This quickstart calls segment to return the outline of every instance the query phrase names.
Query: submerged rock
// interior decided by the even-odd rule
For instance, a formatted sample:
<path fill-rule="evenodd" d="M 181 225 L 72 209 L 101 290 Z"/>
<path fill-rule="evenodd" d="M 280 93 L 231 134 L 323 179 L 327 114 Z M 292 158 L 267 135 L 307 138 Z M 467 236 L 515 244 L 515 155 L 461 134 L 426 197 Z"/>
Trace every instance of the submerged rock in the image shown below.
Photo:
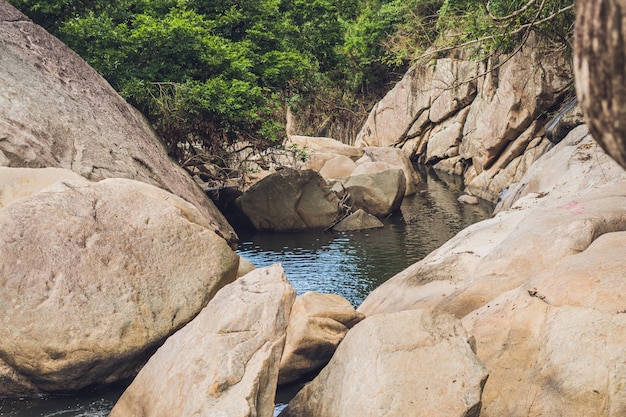
<path fill-rule="evenodd" d="M 369 317 L 350 330 L 329 363 L 316 378 L 301 390 L 279 417 L 345 417 L 382 416 L 409 417 L 419 415 L 434 417 L 476 417 L 480 414 L 482 389 L 488 376 L 487 370 L 476 357 L 465 329 L 457 319 L 447 314 L 432 314 L 424 310 L 413 310 Z"/>
<path fill-rule="evenodd" d="M 285 331 L 296 293 L 287 280 L 281 266 L 276 264 L 269 267 L 256 269 L 218 292 L 214 298 L 193 321 L 168 339 L 165 343 L 148 362 L 122 396 L 111 412 L 110 417 L 207 416 L 224 417 L 273 416 L 274 400 L 280 358 L 285 341 Z"/>
<path fill-rule="evenodd" d="M 206 218 L 190 203 L 157 187 L 126 179 L 109 179 L 94 183 L 81 178 L 57 183 L 33 195 L 15 200 L 0 210 L 0 358 L 0 395 L 30 394 L 40 392 L 70 392 L 94 385 L 113 382 L 133 375 L 155 347 L 194 317 L 221 287 L 235 279 L 239 258 L 230 248 L 226 241 L 215 233 Z M 21 394 L 15 384 L 23 386 Z"/>
<path fill-rule="evenodd" d="M 334 226 L 333 225 L 333 230 L 339 232 L 354 231 L 378 228 L 384 227 L 384 224 L 377 217 L 367 213 L 363 209 L 358 209 L 357 211 L 349 215 Z"/>

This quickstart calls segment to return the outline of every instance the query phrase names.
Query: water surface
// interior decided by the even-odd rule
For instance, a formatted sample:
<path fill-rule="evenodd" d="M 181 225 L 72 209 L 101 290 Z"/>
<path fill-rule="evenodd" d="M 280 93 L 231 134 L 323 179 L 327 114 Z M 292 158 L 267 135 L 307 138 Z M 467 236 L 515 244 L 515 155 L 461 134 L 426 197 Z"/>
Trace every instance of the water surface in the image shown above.
<path fill-rule="evenodd" d="M 448 240 L 468 225 L 489 217 L 493 207 L 488 204 L 477 206 L 466 206 L 455 201 L 462 192 L 459 179 L 432 172 L 428 174 L 422 171 L 423 182 L 417 195 L 405 199 L 399 212 L 383 220 L 385 228 L 358 232 L 328 233 L 317 231 L 294 233 L 251 233 L 239 232 L 240 238 L 239 253 L 258 267 L 280 262 L 298 294 L 311 291 L 339 294 L 349 300 L 356 308 L 370 292 L 392 276 L 421 259 Z M 106 417 L 123 391 L 123 387 L 118 386 L 105 390 L 89 392 L 79 396 L 50 396 L 31 399 L 0 399 L 0 417 Z M 295 392 L 288 389 L 278 393 L 275 415 L 279 412 Z"/>

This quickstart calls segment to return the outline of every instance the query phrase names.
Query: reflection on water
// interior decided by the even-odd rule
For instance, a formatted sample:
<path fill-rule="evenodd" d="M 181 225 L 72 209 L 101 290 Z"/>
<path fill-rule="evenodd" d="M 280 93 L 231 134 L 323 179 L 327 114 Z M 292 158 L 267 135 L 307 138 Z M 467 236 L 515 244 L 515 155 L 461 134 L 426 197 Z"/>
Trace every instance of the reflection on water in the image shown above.
<path fill-rule="evenodd" d="M 299 294 L 309 291 L 328 292 L 342 295 L 356 306 L 360 304 L 367 294 L 393 275 L 419 260 L 441 245 L 465 227 L 489 216 L 493 207 L 464 206 L 456 201 L 462 187 L 456 178 L 436 174 L 423 175 L 422 192 L 415 196 L 406 198 L 399 212 L 384 220 L 385 228 L 360 232 L 328 233 L 317 231 L 302 233 L 262 233 L 250 234 L 240 233 L 241 242 L 238 252 L 258 267 L 265 266 L 278 262 L 282 263 L 288 277 Z M 120 386 L 106 391 L 93 392 L 79 396 L 52 396 L 33 399 L 0 399 L 0 417 L 102 417 L 107 416 L 124 389 Z M 276 415 L 294 393 L 281 392 L 277 398 Z"/>
<path fill-rule="evenodd" d="M 266 266 L 278 262 L 282 263 L 288 278 L 299 294 L 310 291 L 340 294 L 357 307 L 370 292 L 392 276 L 421 259 L 448 240 L 465 227 L 490 216 L 492 206 L 469 206 L 461 204 L 457 201 L 462 186 L 449 177 L 447 182 L 432 174 L 424 177 L 423 191 L 405 199 L 399 212 L 383 220 L 385 227 L 380 229 L 341 233 L 317 231 L 293 233 L 239 233 L 241 241 L 237 252 L 258 267 Z"/>

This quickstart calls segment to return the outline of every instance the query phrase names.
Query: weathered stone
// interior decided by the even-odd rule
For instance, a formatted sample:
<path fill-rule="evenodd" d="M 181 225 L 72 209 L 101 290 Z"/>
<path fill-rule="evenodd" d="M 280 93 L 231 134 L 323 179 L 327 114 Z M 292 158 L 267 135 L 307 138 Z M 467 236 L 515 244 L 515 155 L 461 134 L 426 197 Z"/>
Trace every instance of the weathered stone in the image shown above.
<path fill-rule="evenodd" d="M 350 196 L 350 203 L 353 209 L 362 209 L 367 212 L 378 217 L 385 217 L 399 209 L 403 199 L 406 187 L 405 182 L 405 174 L 401 169 L 395 168 L 390 168 L 388 164 L 381 162 L 371 162 L 360 165 L 347 180 L 343 184 Z"/>
<path fill-rule="evenodd" d="M 420 179 L 413 167 L 413 165 L 406 154 L 401 149 L 386 147 L 365 147 L 364 150 L 365 154 L 358 162 L 362 164 L 364 159 L 368 159 L 373 162 L 385 162 L 391 167 L 402 169 L 404 173 L 406 186 L 405 191 L 405 196 L 410 196 L 415 194 L 416 190 L 416 184 L 420 184 Z"/>
<path fill-rule="evenodd" d="M 559 142 L 572 130 L 576 127 L 584 123 L 584 118 L 576 97 L 564 105 L 558 113 L 546 124 L 545 133 L 546 137 L 554 144 Z"/>
<path fill-rule="evenodd" d="M 456 156 L 454 153 L 458 154 L 458 147 L 463 136 L 463 126 L 468 113 L 471 107 L 466 107 L 452 120 L 448 123 L 443 123 L 437 131 L 430 136 L 426 151 L 426 163 L 435 163 L 442 159 Z"/>
<path fill-rule="evenodd" d="M 157 187 L 126 179 L 109 179 L 94 183 L 81 179 L 57 183 L 36 194 L 16 200 L 0 210 L 0 294 L 0 356 L 13 371 L 18 379 L 30 381 L 25 393 L 71 391 L 132 376 L 151 350 L 194 317 L 220 288 L 235 278 L 239 258 L 222 238 L 214 233 L 208 220 L 191 204 Z M 0 384 L 0 395 L 16 393 L 2 391 L 10 382 Z"/>
<path fill-rule="evenodd" d="M 471 102 L 476 94 L 476 81 L 460 82 L 458 80 L 469 80 L 480 72 L 480 63 L 445 58 L 437 60 L 434 65 L 418 65 L 411 68 L 403 78 L 372 110 L 357 137 L 355 145 L 360 147 L 371 146 L 387 147 L 402 143 L 409 138 L 421 135 L 425 127 L 434 121 L 438 122 L 445 119 Z"/>
<path fill-rule="evenodd" d="M 350 302 L 338 295 L 307 292 L 297 298 L 292 308 L 288 326 L 285 347 L 281 360 L 278 384 L 285 384 L 297 381 L 314 372 L 318 371 L 326 365 L 350 328 L 363 319 L 363 315 L 355 311 Z"/>
<path fill-rule="evenodd" d="M 561 52 L 548 52 L 538 47 L 537 41 L 531 39 L 522 50 L 501 66 L 497 72 L 489 72 L 479 87 L 480 93 L 472 104 L 464 127 L 463 138 L 459 154 L 467 160 L 471 159 L 478 173 L 490 167 L 509 143 L 517 138 L 542 112 L 555 104 L 571 80 L 567 59 Z M 491 66 L 498 64 L 492 62 Z"/>
<path fill-rule="evenodd" d="M 343 232 L 379 228 L 384 227 L 384 225 L 377 217 L 370 214 L 359 208 L 356 212 L 352 213 L 337 224 L 333 228 L 334 231 Z"/>
<path fill-rule="evenodd" d="M 625 268 L 626 232 L 603 234 L 585 250 L 564 258 L 548 271 L 533 278 L 526 285 L 506 293 L 466 317 L 463 322 L 477 341 L 478 356 L 491 372 L 483 394 L 484 406 L 480 416 L 538 416 L 542 415 L 619 416 L 626 414 L 626 394 L 623 389 L 626 383 L 623 353 L 626 349 L 626 317 L 623 296 L 626 286 L 623 276 Z"/>
<path fill-rule="evenodd" d="M 328 180 L 331 179 L 336 179 L 350 176 L 357 166 L 355 162 L 351 158 L 342 155 L 338 155 L 324 164 L 320 171 L 319 171 L 323 178 Z"/>
<path fill-rule="evenodd" d="M 482 389 L 488 374 L 473 352 L 466 332 L 458 319 L 446 314 L 432 314 L 424 310 L 412 310 L 397 313 L 372 316 L 365 319 L 349 331 L 330 362 L 314 380 L 303 388 L 279 416 L 284 417 L 315 417 L 388 416 L 407 417 L 416 415 L 449 417 L 453 416 L 476 417 L 480 414 Z"/>
<path fill-rule="evenodd" d="M 626 229 L 626 196 L 621 191 L 626 183 L 626 173 L 594 144 L 584 127 L 579 127 L 535 164 L 534 169 L 527 173 L 516 189 L 509 190 L 517 202 L 507 204 L 511 209 L 493 218 L 470 226 L 421 261 L 401 272 L 373 291 L 357 310 L 367 315 L 384 313 L 414 308 L 430 308 L 445 311 L 463 317 L 503 293 L 518 287 L 539 273 L 550 269 L 562 258 L 584 250 L 601 234 Z"/>
<path fill-rule="evenodd" d="M 301 149 L 315 152 L 346 156 L 353 158 L 360 158 L 363 154 L 363 150 L 340 142 L 332 138 L 290 135 L 285 143 L 286 147 L 294 145 Z"/>
<path fill-rule="evenodd" d="M 0 70 L 0 165 L 32 168 L 53 167 L 69 169 L 93 181 L 118 177 L 128 178 L 155 185 L 181 197 L 195 205 L 211 223 L 214 230 L 233 244 L 238 238 L 225 219 L 190 177 L 168 157 L 166 150 L 148 122 L 119 96 L 105 80 L 76 54 L 58 40 L 3 1 L 0 1 L 0 55 L 3 61 Z"/>
<path fill-rule="evenodd" d="M 626 2 L 622 0 L 582 0 L 576 2 L 576 21 L 574 43 L 574 65 L 576 90 L 580 105 L 592 135 L 600 144 L 622 167 L 626 168 L 626 127 L 623 122 L 626 118 L 626 46 Z"/>
<path fill-rule="evenodd" d="M 472 195 L 464 194 L 465 195 L 461 195 L 458 199 L 458 201 L 464 204 L 472 205 L 476 205 L 480 202 L 479 201 L 477 197 Z"/>
<path fill-rule="evenodd" d="M 19 198 L 34 194 L 44 188 L 62 180 L 77 179 L 81 179 L 81 176 L 70 170 L 59 168 L 16 168 L 0 167 L 0 208 Z"/>
<path fill-rule="evenodd" d="M 517 185 L 512 186 L 503 200 L 504 207 L 496 217 L 470 226 L 424 259 L 389 280 L 368 296 L 358 310 L 368 316 L 421 308 L 447 312 L 463 318 L 464 325 L 476 340 L 479 358 L 491 372 L 484 390 L 481 416 L 492 417 L 505 415 L 513 417 L 551 415 L 619 416 L 626 410 L 626 398 L 624 394 L 623 353 L 626 343 L 623 310 L 623 253 L 626 242 L 626 172 L 595 144 L 582 125 L 537 161 Z"/>
<path fill-rule="evenodd" d="M 277 264 L 269 267 L 257 269 L 220 290 L 210 302 L 193 321 L 168 339 L 150 359 L 111 411 L 110 417 L 203 416 L 228 417 L 245 417 L 249 416 L 272 417 L 280 357 L 285 343 L 285 333 L 291 308 L 295 298 L 295 292 L 287 280 L 281 266 Z"/>
<path fill-rule="evenodd" d="M 236 205 L 239 211 L 249 220 L 256 230 L 273 231 L 290 231 L 329 227 L 339 219 L 339 200 L 321 176 L 313 170 L 298 170 L 286 168 L 264 178 L 255 184 L 236 200 Z"/>

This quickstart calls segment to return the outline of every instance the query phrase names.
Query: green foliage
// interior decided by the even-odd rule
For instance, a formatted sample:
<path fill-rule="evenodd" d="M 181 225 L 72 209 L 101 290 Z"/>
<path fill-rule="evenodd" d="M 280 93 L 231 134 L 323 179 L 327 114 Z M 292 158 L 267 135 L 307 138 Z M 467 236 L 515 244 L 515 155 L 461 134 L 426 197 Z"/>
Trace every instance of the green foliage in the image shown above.
<path fill-rule="evenodd" d="M 427 50 L 446 51 L 459 44 L 475 45 L 478 58 L 497 51 L 512 51 L 523 41 L 531 29 L 560 44 L 566 44 L 573 22 L 572 0 L 319 0 L 122 0 L 115 2 L 100 0 L 9 0 L 15 5 L 79 53 L 129 101 L 145 114 L 166 142 L 171 154 L 183 163 L 200 153 L 219 155 L 234 141 L 243 140 L 262 148 L 281 141 L 284 134 L 284 106 L 289 105 L 300 119 L 319 126 L 337 118 L 358 117 L 403 74 L 407 66 Z"/>

